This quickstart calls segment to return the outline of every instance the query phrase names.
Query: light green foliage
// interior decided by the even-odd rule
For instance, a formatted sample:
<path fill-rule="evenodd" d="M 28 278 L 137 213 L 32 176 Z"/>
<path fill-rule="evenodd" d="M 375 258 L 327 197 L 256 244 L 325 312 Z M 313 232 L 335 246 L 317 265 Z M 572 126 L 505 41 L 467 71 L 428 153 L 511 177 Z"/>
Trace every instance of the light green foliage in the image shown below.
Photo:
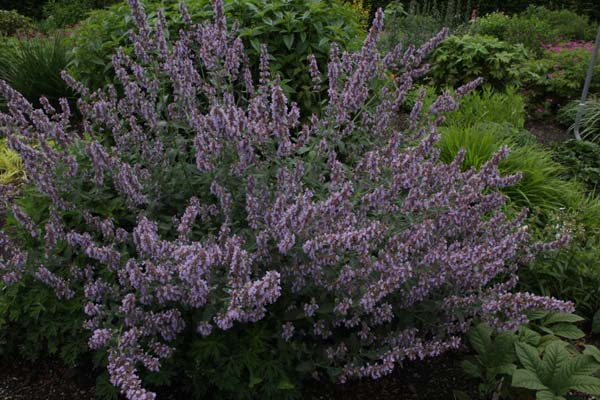
<path fill-rule="evenodd" d="M 508 124 L 517 129 L 523 129 L 525 121 L 525 99 L 517 92 L 516 88 L 510 87 L 504 92 L 496 91 L 489 86 L 485 86 L 482 91 L 473 93 L 461 99 L 459 107 L 455 112 L 451 113 L 447 116 L 446 125 L 460 127 L 473 126 L 480 123 L 492 123 L 505 125 Z"/>
<path fill-rule="evenodd" d="M 13 10 L 6 10 L 0 9 L 0 40 L 6 40 L 1 36 L 25 35 L 29 34 L 33 32 L 34 28 L 33 24 L 30 18 L 24 16 Z"/>
<path fill-rule="evenodd" d="M 45 95 L 53 105 L 57 105 L 59 97 L 73 98 L 73 93 L 60 76 L 60 72 L 66 68 L 67 62 L 67 49 L 61 38 L 51 39 L 44 39 L 40 38 L 18 42 L 15 46 L 0 53 L 0 77 L 22 94 L 30 101 L 37 105 L 40 96 Z"/>
<path fill-rule="evenodd" d="M 565 396 L 569 391 L 574 390 L 584 393 L 596 395 L 600 394 L 600 379 L 592 376 L 600 367 L 599 357 L 600 353 L 595 347 L 590 346 L 581 354 L 568 347 L 568 343 L 561 341 L 552 341 L 544 348 L 542 354 L 537 348 L 525 343 L 519 343 L 515 344 L 517 356 L 523 367 L 516 370 L 512 376 L 512 385 L 518 387 L 536 391 L 536 398 L 542 400 L 565 400 Z"/>
<path fill-rule="evenodd" d="M 319 103 L 320 94 L 313 92 L 311 79 L 308 73 L 307 55 L 314 54 L 321 71 L 326 76 L 326 65 L 331 44 L 335 42 L 342 48 L 355 48 L 360 45 L 364 36 L 359 15 L 348 5 L 338 0 L 279 0 L 267 2 L 260 0 L 226 0 L 224 6 L 230 23 L 236 20 L 240 23 L 240 35 L 243 40 L 255 73 L 258 67 L 261 44 L 265 44 L 269 51 L 272 71 L 281 73 L 286 94 L 299 103 L 304 110 L 317 111 L 315 105 Z M 105 10 L 98 10 L 91 13 L 89 18 L 76 29 L 70 39 L 72 50 L 69 68 L 76 77 L 92 87 L 99 87 L 111 81 L 114 75 L 110 59 L 118 47 L 124 46 L 130 52 L 128 32 L 133 26 L 128 7 L 122 3 Z M 182 26 L 177 2 L 164 3 L 157 1 L 145 3 L 153 24 L 156 17 L 155 11 L 160 7 L 164 8 L 171 36 L 175 37 Z M 192 0 L 185 2 L 194 21 L 206 19 L 213 13 L 208 0 Z"/>
<path fill-rule="evenodd" d="M 22 162 L 18 154 L 7 148 L 4 140 L 0 140 L 0 185 L 16 184 L 24 178 L 25 174 L 23 168 Z"/>
<path fill-rule="evenodd" d="M 480 77 L 484 78 L 484 82 L 491 85 L 495 88 L 501 89 L 518 83 L 518 69 L 527 59 L 527 50 L 520 44 L 514 45 L 504 42 L 492 37 L 477 35 L 463 35 L 461 36 L 452 36 L 445 41 L 434 51 L 431 61 L 432 66 L 429 76 L 433 83 L 439 86 L 449 86 L 456 87 Z"/>

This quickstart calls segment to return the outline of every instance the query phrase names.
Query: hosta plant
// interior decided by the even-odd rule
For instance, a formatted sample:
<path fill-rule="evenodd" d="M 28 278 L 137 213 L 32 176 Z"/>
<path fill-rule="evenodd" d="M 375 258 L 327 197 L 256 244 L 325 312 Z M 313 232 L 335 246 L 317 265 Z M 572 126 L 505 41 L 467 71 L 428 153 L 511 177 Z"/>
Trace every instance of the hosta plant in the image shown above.
<path fill-rule="evenodd" d="M 422 61 L 446 35 L 445 30 L 423 46 L 379 55 L 376 42 L 383 23 L 380 10 L 360 52 L 344 53 L 332 44 L 327 71 L 320 71 L 313 57 L 307 61 L 316 92 L 326 80 L 328 97 L 322 110 L 301 124 L 298 106 L 286 100 L 279 77 L 270 74 L 268 52 L 262 47 L 258 77 L 252 75 L 242 41 L 227 29 L 222 0 L 213 2 L 215 20 L 194 24 L 183 3 L 180 7 L 184 26 L 177 41 L 166 38 L 166 20 L 159 10 L 155 25 L 150 25 L 139 0 L 128 0 L 137 29 L 131 33 L 133 54 L 118 51 L 112 58 L 118 85 L 92 92 L 66 74 L 64 78 L 78 94 L 79 121 L 72 124 L 67 100 L 55 107 L 42 97 L 40 110 L 1 80 L 0 90 L 8 102 L 8 111 L 0 114 L 0 125 L 9 147 L 21 156 L 28 181 L 24 197 L 3 200 L 7 221 L 0 232 L 0 271 L 4 285 L 13 285 L 31 276 L 55 289 L 57 297 L 77 301 L 86 317 L 90 348 L 106 355 L 108 378 L 129 400 L 156 398 L 144 383 L 159 382 L 156 372 L 179 362 L 207 372 L 192 384 L 225 388 L 228 370 L 206 371 L 230 356 L 239 368 L 248 357 L 264 357 L 272 361 L 267 371 L 251 368 L 236 375 L 239 391 L 270 389 L 268 398 L 280 398 L 295 385 L 286 376 L 326 376 L 341 382 L 354 378 L 378 378 L 391 372 L 399 361 L 435 356 L 460 344 L 462 333 L 479 320 L 499 329 L 512 329 L 527 321 L 527 309 L 572 311 L 572 303 L 514 291 L 518 262 L 567 241 L 566 234 L 551 243 L 531 243 L 523 212 L 511 219 L 504 214 L 505 197 L 495 189 L 517 182 L 519 175 L 501 176 L 497 167 L 508 151 L 504 147 L 478 170 L 461 170 L 463 152 L 449 165 L 440 161 L 436 143 L 443 113 L 457 108 L 457 99 L 445 92 L 425 110 L 421 99 L 416 99 L 407 127 L 400 133 L 395 116 L 414 80 L 428 72 Z M 463 96 L 480 81 L 456 89 L 456 98 Z M 232 354 L 231 342 L 245 353 Z"/>

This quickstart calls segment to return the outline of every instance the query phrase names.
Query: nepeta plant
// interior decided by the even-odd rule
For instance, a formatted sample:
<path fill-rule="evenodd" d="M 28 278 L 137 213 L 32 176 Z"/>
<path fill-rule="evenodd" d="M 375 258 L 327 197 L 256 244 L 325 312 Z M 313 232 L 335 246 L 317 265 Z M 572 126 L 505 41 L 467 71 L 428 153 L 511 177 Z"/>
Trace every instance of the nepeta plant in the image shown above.
<path fill-rule="evenodd" d="M 138 369 L 158 370 L 179 336 L 194 330 L 200 338 L 263 320 L 276 321 L 283 339 L 310 352 L 312 359 L 342 382 L 351 377 L 379 377 L 390 372 L 400 360 L 434 356 L 459 345 L 461 335 L 477 320 L 502 329 L 512 329 L 526 321 L 525 309 L 572 310 L 572 304 L 524 293 L 513 293 L 518 259 L 563 242 L 530 245 L 524 213 L 511 221 L 502 213 L 505 197 L 493 189 L 514 183 L 519 176 L 500 176 L 496 165 L 508 152 L 503 149 L 479 170 L 461 171 L 462 154 L 450 165 L 439 161 L 437 126 L 443 121 L 442 113 L 457 108 L 457 101 L 446 92 L 424 111 L 421 93 L 411 113 L 409 127 L 400 133 L 395 116 L 414 80 L 428 72 L 423 60 L 446 35 L 445 30 L 421 47 L 380 55 L 376 46 L 383 22 L 380 10 L 360 52 L 342 55 L 334 44 L 326 74 L 310 63 L 315 87 L 327 83 L 329 98 L 323 111 L 301 126 L 297 106 L 286 101 L 278 76 L 270 76 L 267 53 L 263 50 L 259 81 L 254 82 L 241 40 L 227 30 L 221 1 L 214 1 L 215 20 L 194 26 L 183 3 L 180 8 L 186 27 L 176 42 L 166 40 L 164 16 L 151 28 L 139 0 L 128 0 L 138 29 L 131 34 L 136 55 L 115 54 L 113 61 L 120 86 L 92 92 L 65 74 L 64 78 L 79 95 L 80 123 L 71 124 L 68 103 L 62 100 L 60 111 L 43 98 L 38 110 L 2 81 L 0 91 L 8 100 L 8 113 L 0 113 L 0 125 L 10 148 L 21 155 L 30 185 L 45 197 L 47 207 L 38 218 L 18 200 L 8 200 L 8 223 L 0 232 L 0 271 L 7 286 L 29 273 L 56 289 L 59 298 L 81 298 L 92 349 L 107 348 L 110 380 L 131 400 L 155 398 L 143 386 Z M 480 82 L 476 81 L 455 91 L 460 98 Z M 398 73 L 392 82 L 386 79 L 390 70 Z"/>

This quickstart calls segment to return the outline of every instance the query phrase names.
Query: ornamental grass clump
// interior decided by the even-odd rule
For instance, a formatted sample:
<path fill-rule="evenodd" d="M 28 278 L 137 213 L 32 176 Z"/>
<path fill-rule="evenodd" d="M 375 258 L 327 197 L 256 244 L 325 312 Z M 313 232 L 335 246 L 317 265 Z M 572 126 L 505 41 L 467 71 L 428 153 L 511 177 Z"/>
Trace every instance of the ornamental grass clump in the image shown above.
<path fill-rule="evenodd" d="M 567 234 L 550 243 L 530 243 L 524 212 L 512 220 L 503 213 L 505 197 L 495 189 L 516 183 L 520 176 L 500 176 L 497 166 L 508 153 L 505 147 L 479 169 L 461 170 L 463 152 L 451 164 L 441 163 L 436 143 L 443 113 L 457 108 L 457 99 L 445 93 L 423 110 L 423 93 L 416 99 L 407 128 L 400 132 L 396 115 L 413 83 L 429 69 L 421 62 L 448 33 L 443 31 L 421 47 L 380 55 L 376 44 L 384 22 L 380 10 L 360 52 L 349 54 L 332 45 L 328 71 L 321 71 L 308 59 L 316 91 L 326 84 L 329 97 L 322 111 L 301 124 L 297 105 L 288 103 L 277 76 L 270 75 L 268 53 L 263 49 L 258 80 L 252 76 L 241 40 L 227 28 L 221 0 L 213 1 L 215 21 L 193 24 L 183 2 L 180 10 L 186 26 L 173 43 L 165 37 L 165 19 L 159 11 L 156 26 L 150 26 L 139 0 L 128 0 L 138 29 L 131 33 L 135 54 L 129 56 L 120 51 L 112 58 L 119 84 L 92 92 L 66 74 L 62 76 L 79 95 L 78 110 L 82 120 L 73 125 L 67 100 L 54 107 L 43 97 L 38 110 L 3 81 L 0 91 L 8 101 L 8 111 L 0 114 L 1 131 L 11 149 L 22 157 L 30 195 L 7 201 L 7 222 L 0 232 L 0 273 L 6 286 L 32 276 L 54 288 L 59 298 L 80 300 L 91 349 L 106 352 L 109 379 L 129 400 L 152 399 L 157 396 L 143 384 L 143 371 L 159 371 L 192 335 L 200 342 L 240 333 L 240 327 L 258 325 L 271 328 L 275 356 L 287 345 L 300 361 L 311 361 L 303 376 L 326 373 L 338 382 L 357 377 L 377 378 L 390 373 L 401 360 L 436 356 L 459 345 L 463 332 L 480 320 L 500 329 L 513 329 L 526 320 L 526 309 L 572 311 L 573 304 L 526 293 L 515 293 L 517 263 L 540 249 L 549 249 L 566 242 Z M 476 81 L 456 90 L 459 98 L 480 83 Z M 258 385 L 262 379 L 253 376 L 248 386 Z"/>

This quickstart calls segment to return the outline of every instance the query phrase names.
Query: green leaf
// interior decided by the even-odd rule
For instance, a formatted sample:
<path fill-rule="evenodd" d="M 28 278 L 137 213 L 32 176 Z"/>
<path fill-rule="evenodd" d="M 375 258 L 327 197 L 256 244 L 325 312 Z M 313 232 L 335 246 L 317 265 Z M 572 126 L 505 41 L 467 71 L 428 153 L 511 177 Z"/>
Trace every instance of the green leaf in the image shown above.
<path fill-rule="evenodd" d="M 483 378 L 482 372 L 480 368 L 474 363 L 468 360 L 463 360 L 465 361 L 462 361 L 461 365 L 465 373 L 475 378 Z"/>
<path fill-rule="evenodd" d="M 571 362 L 569 352 L 564 348 L 569 344 L 562 341 L 553 341 L 546 346 L 542 363 L 538 372 L 541 379 L 553 388 L 557 388 L 561 387 L 561 382 L 557 382 L 554 378 L 558 375 L 558 371 L 562 368 L 564 364 Z"/>
<path fill-rule="evenodd" d="M 534 390 L 548 390 L 548 388 L 543 384 L 535 373 L 529 370 L 523 369 L 518 369 L 513 373 L 512 380 L 512 386 Z"/>
<path fill-rule="evenodd" d="M 485 324 L 482 323 L 477 325 L 470 330 L 468 334 L 468 338 L 471 345 L 474 350 L 481 355 L 485 356 L 491 346 L 491 338 L 492 328 Z"/>
<path fill-rule="evenodd" d="M 559 396 L 555 396 L 552 392 L 547 390 L 542 390 L 544 391 L 540 391 L 536 392 L 536 400 L 558 400 L 563 398 Z"/>
<path fill-rule="evenodd" d="M 600 363 L 600 351 L 596 346 L 590 345 L 585 345 L 584 348 L 583 354 L 591 356 L 598 362 Z"/>
<path fill-rule="evenodd" d="M 561 322 L 574 323 L 586 320 L 584 318 L 575 314 L 559 313 L 551 313 L 544 321 L 544 325 L 550 325 Z"/>
<path fill-rule="evenodd" d="M 541 336 L 539 333 L 531 329 L 526 326 L 522 326 L 519 328 L 520 340 L 523 342 L 529 344 L 533 346 L 537 346 L 540 344 Z"/>
<path fill-rule="evenodd" d="M 588 394 L 596 395 L 600 395 L 600 379 L 595 377 L 583 375 L 576 375 L 570 378 L 570 389 L 574 390 Z"/>
<path fill-rule="evenodd" d="M 516 353 L 521 363 L 527 370 L 534 371 L 538 371 L 540 367 L 542 362 L 537 349 L 532 346 L 525 343 L 516 343 L 515 346 Z"/>
<path fill-rule="evenodd" d="M 574 340 L 579 339 L 585 336 L 585 333 L 574 325 L 567 323 L 558 323 L 560 324 L 553 325 L 551 329 L 555 335 L 565 338 Z"/>
<path fill-rule="evenodd" d="M 592 332 L 595 333 L 600 333 L 600 308 L 594 315 L 592 321 Z"/>
<path fill-rule="evenodd" d="M 284 43 L 288 49 L 289 50 L 291 50 L 294 42 L 294 35 L 292 34 L 287 34 L 283 36 L 283 39 Z"/>

